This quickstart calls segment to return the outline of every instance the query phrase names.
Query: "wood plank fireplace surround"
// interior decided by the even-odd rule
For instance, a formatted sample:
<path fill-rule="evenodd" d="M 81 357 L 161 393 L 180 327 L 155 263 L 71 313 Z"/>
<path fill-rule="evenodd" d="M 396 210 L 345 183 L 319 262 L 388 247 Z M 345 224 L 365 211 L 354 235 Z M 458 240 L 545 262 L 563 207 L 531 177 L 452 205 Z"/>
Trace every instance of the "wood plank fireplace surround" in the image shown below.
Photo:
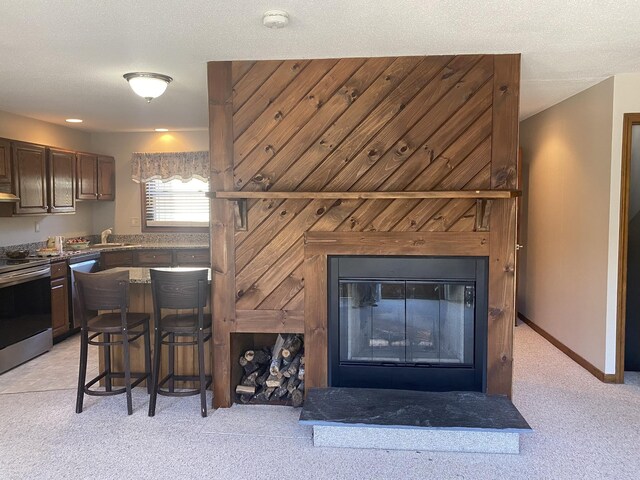
<path fill-rule="evenodd" d="M 476 257 L 488 264 L 486 310 L 486 349 L 483 390 L 491 394 L 511 394 L 513 329 L 515 314 L 518 107 L 520 55 L 463 55 L 418 57 L 212 62 L 208 64 L 212 204 L 211 215 L 214 332 L 213 361 L 215 407 L 230 407 L 241 372 L 236 365 L 239 352 L 274 333 L 304 333 L 306 362 L 306 388 L 329 385 L 329 263 L 334 256 L 422 257 Z"/>

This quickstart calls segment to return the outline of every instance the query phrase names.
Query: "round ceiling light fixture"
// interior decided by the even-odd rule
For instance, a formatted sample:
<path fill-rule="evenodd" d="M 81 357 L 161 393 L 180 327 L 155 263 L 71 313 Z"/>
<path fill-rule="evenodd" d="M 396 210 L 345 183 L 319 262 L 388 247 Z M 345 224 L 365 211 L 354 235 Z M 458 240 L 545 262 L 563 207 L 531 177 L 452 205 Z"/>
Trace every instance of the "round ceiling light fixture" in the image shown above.
<path fill-rule="evenodd" d="M 264 13 L 263 18 L 263 26 L 273 29 L 278 29 L 283 28 L 288 25 L 289 21 L 289 16 L 287 12 L 280 10 L 271 10 Z"/>
<path fill-rule="evenodd" d="M 173 80 L 172 77 L 162 74 L 146 72 L 133 72 L 124 74 L 123 76 L 128 82 L 133 91 L 138 95 L 146 99 L 148 103 L 153 99 L 162 95 L 165 91 L 169 83 Z"/>

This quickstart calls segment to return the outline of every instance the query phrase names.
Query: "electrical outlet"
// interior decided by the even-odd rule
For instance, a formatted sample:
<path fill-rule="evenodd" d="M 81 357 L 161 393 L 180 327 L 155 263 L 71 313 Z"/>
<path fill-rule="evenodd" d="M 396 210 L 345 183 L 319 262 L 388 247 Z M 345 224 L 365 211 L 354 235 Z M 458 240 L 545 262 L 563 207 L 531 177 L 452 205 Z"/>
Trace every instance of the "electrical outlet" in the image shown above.
<path fill-rule="evenodd" d="M 138 217 L 131 217 L 130 220 L 130 225 L 134 227 L 139 227 L 140 225 L 140 218 Z"/>

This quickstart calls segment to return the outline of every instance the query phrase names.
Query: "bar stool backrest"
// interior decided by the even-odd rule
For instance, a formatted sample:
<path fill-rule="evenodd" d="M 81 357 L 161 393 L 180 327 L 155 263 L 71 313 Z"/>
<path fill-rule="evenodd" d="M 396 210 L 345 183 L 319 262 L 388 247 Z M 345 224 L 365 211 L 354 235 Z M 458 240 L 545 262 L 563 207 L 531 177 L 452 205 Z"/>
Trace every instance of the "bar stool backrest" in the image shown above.
<path fill-rule="evenodd" d="M 207 306 L 208 294 L 208 269 L 198 269 L 186 271 L 165 271 L 158 269 L 151 269 L 150 272 L 154 302 L 154 309 L 157 313 L 161 309 L 202 309 Z"/>
<path fill-rule="evenodd" d="M 126 313 L 129 297 L 129 273 L 127 269 L 126 271 L 89 273 L 81 272 L 75 272 L 75 283 L 80 309 L 82 313 L 81 318 L 84 325 L 87 321 L 86 315 L 86 311 L 108 310 L 120 310 Z"/>

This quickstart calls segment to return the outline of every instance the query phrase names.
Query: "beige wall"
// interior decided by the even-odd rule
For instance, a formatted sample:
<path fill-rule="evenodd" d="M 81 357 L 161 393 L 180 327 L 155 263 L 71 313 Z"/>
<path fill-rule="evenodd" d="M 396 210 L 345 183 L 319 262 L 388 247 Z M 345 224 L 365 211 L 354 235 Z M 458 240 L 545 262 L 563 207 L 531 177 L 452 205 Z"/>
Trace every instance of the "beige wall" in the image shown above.
<path fill-rule="evenodd" d="M 57 215 L 8 218 L 0 217 L 0 246 L 43 241 L 51 235 L 77 236 L 91 234 L 93 230 L 93 208 L 91 204 L 79 202 L 76 215 Z M 90 150 L 91 144 L 91 135 L 82 131 L 0 111 L 0 137 L 76 150 Z M 38 223 L 39 232 L 34 231 Z"/>
<path fill-rule="evenodd" d="M 606 373 L 613 373 L 615 366 L 610 360 L 611 352 L 608 311 L 609 304 L 608 289 L 610 209 L 612 174 L 612 137 L 614 90 L 614 79 L 611 78 L 522 122 L 520 131 L 523 154 L 524 208 L 521 216 L 523 249 L 520 253 L 520 288 L 518 296 L 518 307 L 520 311 L 561 342 Z"/>
<path fill-rule="evenodd" d="M 92 135 L 92 148 L 98 152 L 107 151 L 116 158 L 116 202 L 108 202 L 98 207 L 98 216 L 94 225 L 97 231 L 114 226 L 114 234 L 136 234 L 141 233 L 140 225 L 141 216 L 140 193 L 140 185 L 131 180 L 131 172 L 130 161 L 132 152 L 162 152 L 185 151 L 200 151 L 209 149 L 209 139 L 207 130 L 197 131 L 161 133 L 98 133 Z M 132 224 L 137 222 L 138 226 Z"/>

